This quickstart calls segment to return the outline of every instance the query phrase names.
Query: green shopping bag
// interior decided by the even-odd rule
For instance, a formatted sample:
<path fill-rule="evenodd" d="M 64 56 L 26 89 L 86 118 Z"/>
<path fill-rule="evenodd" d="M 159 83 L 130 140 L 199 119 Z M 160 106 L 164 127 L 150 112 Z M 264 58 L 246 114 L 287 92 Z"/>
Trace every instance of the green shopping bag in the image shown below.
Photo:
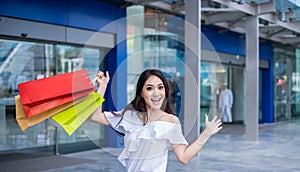
<path fill-rule="evenodd" d="M 62 127 L 68 135 L 72 135 L 75 130 L 84 122 L 88 119 L 91 114 L 101 105 L 104 100 L 105 99 L 98 94 L 94 92 L 90 92 L 92 93 L 89 93 L 88 97 L 83 100 L 77 104 L 76 104 L 65 110 L 58 113 L 51 117 L 51 118 L 54 122 L 56 124 Z"/>

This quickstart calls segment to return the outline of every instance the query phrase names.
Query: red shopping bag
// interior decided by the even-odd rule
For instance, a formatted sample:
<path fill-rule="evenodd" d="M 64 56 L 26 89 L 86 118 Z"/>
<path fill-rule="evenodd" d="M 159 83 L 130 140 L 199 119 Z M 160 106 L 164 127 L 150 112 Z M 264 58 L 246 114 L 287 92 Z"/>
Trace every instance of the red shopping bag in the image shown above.
<path fill-rule="evenodd" d="M 89 78 L 86 70 L 78 70 L 80 71 L 71 72 L 37 80 L 22 83 L 18 85 L 20 96 L 21 101 L 23 106 L 23 109 L 25 113 L 27 118 L 39 114 L 48 110 L 54 108 L 63 104 L 74 100 L 78 98 L 86 95 L 91 92 L 95 90 L 94 86 Z"/>

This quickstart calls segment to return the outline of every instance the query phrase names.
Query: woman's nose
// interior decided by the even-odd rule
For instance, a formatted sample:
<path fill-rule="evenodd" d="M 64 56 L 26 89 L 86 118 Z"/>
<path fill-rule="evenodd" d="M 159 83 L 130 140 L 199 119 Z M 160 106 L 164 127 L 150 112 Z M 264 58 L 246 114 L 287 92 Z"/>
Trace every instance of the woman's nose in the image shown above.
<path fill-rule="evenodd" d="M 155 95 L 159 93 L 159 89 L 156 88 L 155 87 L 154 92 Z"/>

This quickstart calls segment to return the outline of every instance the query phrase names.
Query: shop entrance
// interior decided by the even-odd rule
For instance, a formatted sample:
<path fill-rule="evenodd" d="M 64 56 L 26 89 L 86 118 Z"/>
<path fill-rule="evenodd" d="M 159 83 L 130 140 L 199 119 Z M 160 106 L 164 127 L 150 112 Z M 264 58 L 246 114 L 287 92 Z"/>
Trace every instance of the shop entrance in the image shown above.
<path fill-rule="evenodd" d="M 222 118 L 221 110 L 220 109 L 219 102 L 222 85 L 227 82 L 228 87 L 232 91 L 233 95 L 233 102 L 231 110 L 232 116 L 232 123 L 244 123 L 245 119 L 245 90 L 244 68 L 240 66 L 223 65 L 215 63 L 210 63 L 202 62 L 201 89 L 201 114 L 209 113 L 211 115 L 216 115 L 220 118 Z"/>
<path fill-rule="evenodd" d="M 275 122 L 289 121 L 293 118 L 299 117 L 300 111 L 299 99 L 300 91 L 299 87 L 300 73 L 298 68 L 299 64 L 299 59 L 300 55 L 299 51 L 298 51 L 291 47 L 275 47 L 274 50 L 274 89 L 275 95 L 274 101 L 275 107 L 274 114 Z"/>

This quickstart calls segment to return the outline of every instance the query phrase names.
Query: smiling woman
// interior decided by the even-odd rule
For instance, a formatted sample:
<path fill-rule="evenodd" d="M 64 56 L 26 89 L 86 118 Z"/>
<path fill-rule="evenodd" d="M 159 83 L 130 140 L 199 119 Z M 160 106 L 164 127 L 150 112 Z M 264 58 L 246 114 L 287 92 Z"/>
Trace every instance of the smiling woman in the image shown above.
<path fill-rule="evenodd" d="M 202 148 L 211 136 L 216 133 L 222 128 L 221 121 L 215 118 L 209 122 L 206 115 L 206 127 L 203 133 L 189 146 L 185 138 L 182 133 L 181 126 L 179 120 L 176 116 L 170 102 L 170 88 L 166 79 L 162 72 L 156 69 L 150 69 L 144 71 L 139 78 L 137 84 L 135 97 L 131 103 L 127 105 L 124 109 L 118 112 L 102 112 L 102 107 L 100 106 L 92 115 L 90 119 L 100 124 L 109 125 L 119 132 L 124 133 L 124 148 L 118 158 L 121 163 L 125 166 L 127 171 L 166 171 L 168 158 L 168 150 L 172 148 L 178 160 L 186 165 Z M 99 72 L 97 76 L 97 82 L 99 86 L 97 93 L 103 96 L 110 78 L 108 73 Z"/>

